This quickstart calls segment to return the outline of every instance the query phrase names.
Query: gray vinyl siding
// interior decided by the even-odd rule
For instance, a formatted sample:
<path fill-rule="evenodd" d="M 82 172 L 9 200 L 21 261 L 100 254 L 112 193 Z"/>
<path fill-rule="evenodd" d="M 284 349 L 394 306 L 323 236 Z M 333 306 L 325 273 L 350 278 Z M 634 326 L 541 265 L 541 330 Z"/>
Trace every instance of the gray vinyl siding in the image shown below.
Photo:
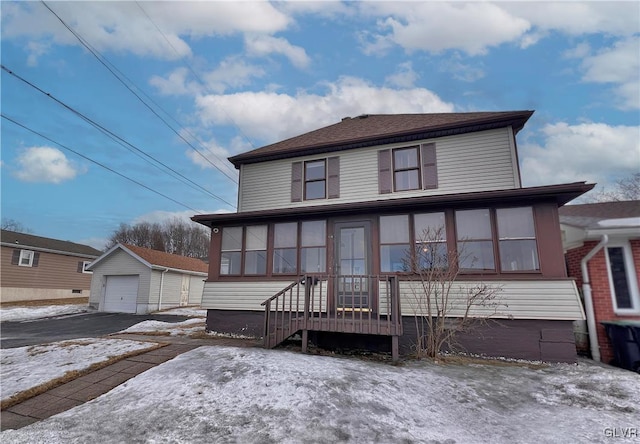
<path fill-rule="evenodd" d="M 540 281 L 533 280 L 529 281 L 488 281 L 484 283 L 497 290 L 497 301 L 500 305 L 494 310 L 477 310 L 473 313 L 479 316 L 489 315 L 497 319 L 534 319 L 557 320 L 577 320 L 585 318 L 575 283 L 571 280 L 548 280 Z M 202 307 L 206 309 L 264 311 L 261 303 L 287 286 L 286 282 L 205 282 Z M 424 314 L 423 305 L 416 302 L 420 287 L 414 282 L 400 281 L 401 299 L 401 311 L 403 316 L 413 316 L 417 314 Z M 461 298 L 465 289 L 478 285 L 477 281 L 460 281 L 455 284 L 450 299 Z M 383 282 L 380 283 L 379 304 L 381 314 L 386 314 L 388 301 Z M 463 307 L 465 303 L 457 303 L 456 308 L 450 312 L 452 317 L 461 315 L 459 307 Z M 327 300 L 323 298 L 323 309 Z M 305 297 L 301 288 L 301 298 Z"/>
<path fill-rule="evenodd" d="M 191 276 L 190 280 L 189 299 L 189 305 L 197 305 L 201 304 L 204 286 L 204 281 L 206 278 L 206 276 Z"/>
<path fill-rule="evenodd" d="M 315 205 L 325 205 L 410 197 L 518 188 L 519 184 L 511 142 L 511 127 L 426 140 L 419 140 L 412 143 L 395 144 L 351 150 L 337 153 L 340 158 L 340 198 L 295 202 L 291 202 L 291 166 L 294 161 L 298 162 L 326 158 L 336 153 L 295 158 L 243 165 L 241 172 L 242 194 L 238 211 L 254 211 Z M 378 181 L 378 150 L 417 145 L 421 143 L 436 143 L 438 187 L 434 189 L 397 192 L 386 194 L 379 194 Z"/>
<path fill-rule="evenodd" d="M 182 279 L 182 274 L 169 271 L 164 274 L 164 278 L 162 278 L 162 271 L 157 270 L 153 270 L 153 273 L 151 283 L 151 291 L 149 295 L 149 303 L 156 306 L 156 310 L 159 299 L 161 279 L 162 281 L 162 299 L 161 301 L 162 307 L 171 307 L 178 306 L 180 302 L 180 295 Z"/>
<path fill-rule="evenodd" d="M 103 305 L 104 291 L 106 283 L 106 276 L 115 275 L 139 275 L 139 284 L 137 300 L 137 304 L 147 304 L 149 295 L 151 280 L 151 269 L 120 249 L 112 253 L 108 258 L 100 263 L 94 270 L 91 283 L 91 291 L 89 303 L 93 306 Z"/>

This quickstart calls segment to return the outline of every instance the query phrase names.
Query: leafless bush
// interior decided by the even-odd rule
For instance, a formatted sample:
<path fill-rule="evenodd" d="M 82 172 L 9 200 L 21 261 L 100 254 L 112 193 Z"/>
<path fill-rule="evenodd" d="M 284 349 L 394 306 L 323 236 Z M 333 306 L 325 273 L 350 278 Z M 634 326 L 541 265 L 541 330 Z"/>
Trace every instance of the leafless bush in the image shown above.
<path fill-rule="evenodd" d="M 416 339 L 415 350 L 418 357 L 438 357 L 444 348 L 453 349 L 457 346 L 456 336 L 460 333 L 470 331 L 485 324 L 498 313 L 499 307 L 506 306 L 499 296 L 502 288 L 481 282 L 464 285 L 457 281 L 459 273 L 458 263 L 465 257 L 463 252 L 449 251 L 443 235 L 444 231 L 427 229 L 423 234 L 422 238 L 417 242 L 412 255 L 406 259 L 406 269 L 410 271 L 407 275 L 411 281 L 412 302 L 416 331 Z"/>

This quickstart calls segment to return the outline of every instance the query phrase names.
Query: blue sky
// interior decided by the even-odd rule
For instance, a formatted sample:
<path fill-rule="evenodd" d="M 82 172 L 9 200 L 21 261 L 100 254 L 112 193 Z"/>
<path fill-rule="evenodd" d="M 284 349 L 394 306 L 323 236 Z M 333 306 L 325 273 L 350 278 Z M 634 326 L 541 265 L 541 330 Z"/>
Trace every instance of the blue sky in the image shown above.
<path fill-rule="evenodd" d="M 587 180 L 608 188 L 617 180 L 640 171 L 640 4 L 636 2 L 469 2 L 259 2 L 50 2 L 46 3 L 131 89 L 127 89 L 41 2 L 2 2 L 2 115 L 50 139 L 46 139 L 3 118 L 1 122 L 1 217 L 17 220 L 38 235 L 86 243 L 100 248 L 121 222 L 160 221 L 168 217 L 236 210 L 237 175 L 226 157 L 339 121 L 342 117 L 363 114 L 486 111 L 532 109 L 537 111 L 517 139 L 524 186 L 531 186 Z M 121 138 L 118 143 L 51 98 L 53 97 Z M 62 145 L 148 187 L 142 187 L 66 149 Z M 155 164 L 150 155 L 178 173 L 180 177 Z"/>

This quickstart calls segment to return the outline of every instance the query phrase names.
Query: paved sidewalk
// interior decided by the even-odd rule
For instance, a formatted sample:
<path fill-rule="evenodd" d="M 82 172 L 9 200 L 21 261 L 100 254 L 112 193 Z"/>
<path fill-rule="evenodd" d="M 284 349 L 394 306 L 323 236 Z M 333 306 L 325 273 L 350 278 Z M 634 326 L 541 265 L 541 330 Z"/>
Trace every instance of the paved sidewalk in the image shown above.
<path fill-rule="evenodd" d="M 17 429 L 70 409 L 93 399 L 105 393 L 141 373 L 186 352 L 202 346 L 227 346 L 250 347 L 259 346 L 260 342 L 253 340 L 227 339 L 223 338 L 199 339 L 192 339 L 184 337 L 154 337 L 150 336 L 122 334 L 110 336 L 110 338 L 136 340 L 159 343 L 170 343 L 163 347 L 121 360 L 103 368 L 87 374 L 9 408 L 0 412 L 0 430 Z"/>

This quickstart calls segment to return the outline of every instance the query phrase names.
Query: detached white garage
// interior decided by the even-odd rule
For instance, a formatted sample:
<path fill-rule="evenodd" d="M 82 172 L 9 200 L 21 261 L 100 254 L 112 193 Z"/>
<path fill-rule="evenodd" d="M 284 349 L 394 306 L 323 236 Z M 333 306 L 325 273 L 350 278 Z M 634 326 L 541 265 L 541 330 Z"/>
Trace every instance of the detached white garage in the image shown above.
<path fill-rule="evenodd" d="M 197 305 L 201 303 L 204 284 L 209 266 L 201 260 L 162 252 L 145 248 L 122 244 L 117 244 L 93 262 L 86 268 L 93 272 L 89 305 L 99 311 L 133 313 L 142 314 L 176 306 Z"/>

